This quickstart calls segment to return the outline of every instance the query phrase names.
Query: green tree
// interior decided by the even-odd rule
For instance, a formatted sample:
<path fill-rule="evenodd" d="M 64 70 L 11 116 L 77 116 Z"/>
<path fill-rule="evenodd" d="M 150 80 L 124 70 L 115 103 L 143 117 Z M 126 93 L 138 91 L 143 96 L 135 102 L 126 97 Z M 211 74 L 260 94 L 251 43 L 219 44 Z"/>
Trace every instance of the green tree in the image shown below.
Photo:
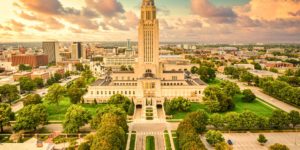
<path fill-rule="evenodd" d="M 216 86 L 208 86 L 204 91 L 204 95 L 203 99 L 206 105 L 209 112 L 224 112 L 230 110 L 234 108 L 234 104 L 231 97 L 226 94 L 225 93 L 220 87 Z"/>
<path fill-rule="evenodd" d="M 3 127 L 10 124 L 9 122 L 11 117 L 10 117 L 12 113 L 13 113 L 9 104 L 4 103 L 0 103 L 0 122 L 1 132 L 5 131 L 4 130 Z"/>
<path fill-rule="evenodd" d="M 62 79 L 62 75 L 59 73 L 55 73 L 53 77 L 56 82 L 58 82 Z"/>
<path fill-rule="evenodd" d="M 185 120 L 191 122 L 192 126 L 195 128 L 197 133 L 203 133 L 206 129 L 206 127 L 208 123 L 208 115 L 205 111 L 201 110 L 197 110 L 199 111 L 189 113 L 185 118 Z"/>
<path fill-rule="evenodd" d="M 131 103 L 129 98 L 123 95 L 119 94 L 114 94 L 116 95 L 112 95 L 108 101 L 108 104 L 112 104 L 120 106 L 127 112 L 128 112 L 129 107 Z"/>
<path fill-rule="evenodd" d="M 36 104 L 38 105 L 30 105 L 26 106 L 19 111 L 16 117 L 16 123 L 14 126 L 14 130 L 18 131 L 21 130 L 36 130 L 37 126 L 40 125 L 44 125 L 47 123 L 48 119 L 48 114 L 47 110 L 45 106 L 41 104 Z"/>
<path fill-rule="evenodd" d="M 84 78 L 81 77 L 75 80 L 73 85 L 71 86 L 74 86 L 78 88 L 85 88 L 86 87 L 86 83 Z"/>
<path fill-rule="evenodd" d="M 219 131 L 214 130 L 210 130 L 206 133 L 205 138 L 206 136 L 206 141 L 211 145 L 213 146 L 218 143 L 223 142 L 224 142 L 224 139 L 221 132 Z"/>
<path fill-rule="evenodd" d="M 224 92 L 225 93 L 229 96 L 233 97 L 234 96 L 237 94 L 239 94 L 241 92 L 239 87 L 236 83 L 232 82 L 225 80 L 227 81 L 223 81 L 221 82 L 221 86 Z"/>
<path fill-rule="evenodd" d="M 289 117 L 290 121 L 293 126 L 293 128 L 296 128 L 294 127 L 300 124 L 300 115 L 298 111 L 292 110 L 291 112 L 290 110 Z"/>
<path fill-rule="evenodd" d="M 39 88 L 43 88 L 44 86 L 44 82 L 42 78 L 34 78 L 33 81 L 36 85 L 38 89 Z"/>
<path fill-rule="evenodd" d="M 269 147 L 269 150 L 289 150 L 289 148 L 285 145 L 277 143 L 274 144 Z"/>
<path fill-rule="evenodd" d="M 270 68 L 269 72 L 270 71 L 276 73 L 278 73 L 278 70 L 275 68 Z"/>
<path fill-rule="evenodd" d="M 200 79 L 206 82 L 208 82 L 216 77 L 215 70 L 213 68 L 205 66 L 200 66 L 200 68 L 198 70 L 198 74 L 200 75 Z"/>
<path fill-rule="evenodd" d="M 221 142 L 216 144 L 215 145 L 215 150 L 233 150 L 233 148 L 226 143 L 225 142 Z"/>
<path fill-rule="evenodd" d="M 277 110 L 273 111 L 272 115 L 269 119 L 269 123 L 272 128 L 277 129 L 283 129 L 288 127 L 290 123 L 289 117 L 288 113 L 285 112 L 281 110 Z"/>
<path fill-rule="evenodd" d="M 22 71 L 27 71 L 32 69 L 32 67 L 30 66 L 28 66 L 24 64 L 20 64 L 19 66 L 19 70 Z"/>
<path fill-rule="evenodd" d="M 42 99 L 40 95 L 38 94 L 30 94 L 24 98 L 23 101 L 23 105 L 25 106 L 38 104 L 42 103 Z"/>
<path fill-rule="evenodd" d="M 243 89 L 243 96 L 242 100 L 245 102 L 253 102 L 256 98 L 255 94 L 249 89 L 245 89 L 244 91 Z"/>
<path fill-rule="evenodd" d="M 225 119 L 225 124 L 227 129 L 231 130 L 235 129 L 239 129 L 240 127 L 239 120 L 240 118 L 238 113 L 234 112 L 230 112 L 226 114 L 225 113 L 224 121 Z"/>
<path fill-rule="evenodd" d="M 254 113 L 250 111 L 247 110 L 243 112 L 239 115 L 239 120 L 238 122 L 240 126 L 239 128 L 244 129 L 256 129 L 258 128 L 259 120 L 258 121 L 259 116 L 258 116 Z"/>
<path fill-rule="evenodd" d="M 76 104 L 80 102 L 82 98 L 83 94 L 84 96 L 85 91 L 82 90 L 82 89 L 74 87 L 74 86 L 71 87 L 67 89 L 67 94 L 70 98 L 71 103 Z"/>
<path fill-rule="evenodd" d="M 243 82 L 247 82 L 248 84 L 249 85 L 250 85 L 254 78 L 254 76 L 250 73 L 247 71 L 243 71 L 243 72 L 240 77 L 240 80 Z"/>
<path fill-rule="evenodd" d="M 0 86 L 0 98 L 1 102 L 9 102 L 11 105 L 11 102 L 20 98 L 19 93 L 19 92 L 16 85 L 12 85 L 6 84 L 2 86 Z"/>
<path fill-rule="evenodd" d="M 118 117 L 118 120 L 120 120 L 119 125 L 122 126 L 123 129 L 126 133 L 128 129 L 128 128 L 127 124 L 126 119 L 127 118 L 126 113 L 123 108 L 118 107 L 114 105 L 109 105 L 104 107 L 96 109 L 96 114 L 92 119 L 90 123 L 91 124 L 91 128 L 96 129 L 98 129 L 100 126 L 102 121 L 102 117 L 107 113 L 114 114 Z"/>
<path fill-rule="evenodd" d="M 217 113 L 215 113 L 213 114 L 209 117 L 209 124 L 213 125 L 215 128 L 220 129 L 224 127 L 224 118 L 222 117 L 223 116 Z"/>
<path fill-rule="evenodd" d="M 84 142 L 80 144 L 78 148 L 78 150 L 90 150 L 90 145 L 86 142 Z"/>
<path fill-rule="evenodd" d="M 126 141 L 126 133 L 123 129 L 123 128 L 117 125 L 112 118 L 111 120 L 109 117 L 104 117 L 98 130 L 97 131 L 95 136 L 92 142 L 91 149 L 92 150 L 116 150 L 125 149 Z"/>
<path fill-rule="evenodd" d="M 264 135 L 263 134 L 259 134 L 259 136 L 257 140 L 260 144 L 264 144 L 268 141 Z"/>
<path fill-rule="evenodd" d="M 127 67 L 124 65 L 123 64 L 120 68 L 121 71 L 127 71 Z"/>
<path fill-rule="evenodd" d="M 48 88 L 48 92 L 45 97 L 45 100 L 51 103 L 55 103 L 55 104 L 59 105 L 59 101 L 63 98 L 66 91 L 65 87 L 62 86 L 58 84 L 54 84 Z"/>
<path fill-rule="evenodd" d="M 135 104 L 133 100 L 132 99 L 130 106 L 129 105 L 128 115 L 132 116 L 133 115 L 134 115 L 135 108 Z"/>
<path fill-rule="evenodd" d="M 81 63 L 77 63 L 76 65 L 75 63 L 76 70 L 79 71 L 83 71 L 84 69 L 83 64 Z"/>
<path fill-rule="evenodd" d="M 66 71 L 63 76 L 64 76 L 64 78 L 70 77 L 71 76 L 71 72 L 70 71 Z"/>
<path fill-rule="evenodd" d="M 77 105 L 71 105 L 68 109 L 65 115 L 65 119 L 63 123 L 63 127 L 65 132 L 68 133 L 75 133 L 79 132 L 80 127 L 84 126 L 91 118 L 91 114 L 87 111 L 81 106 Z"/>
<path fill-rule="evenodd" d="M 262 70 L 262 66 L 258 63 L 254 63 L 254 68 L 257 70 Z"/>
<path fill-rule="evenodd" d="M 191 73 L 194 74 L 198 73 L 198 67 L 194 66 L 191 68 Z"/>
<path fill-rule="evenodd" d="M 22 77 L 19 79 L 20 87 L 21 91 L 27 91 L 29 92 L 34 90 L 37 86 L 35 82 L 29 78 L 27 77 Z"/>
<path fill-rule="evenodd" d="M 295 73 L 292 69 L 288 69 L 285 71 L 285 75 L 288 76 L 293 76 Z"/>

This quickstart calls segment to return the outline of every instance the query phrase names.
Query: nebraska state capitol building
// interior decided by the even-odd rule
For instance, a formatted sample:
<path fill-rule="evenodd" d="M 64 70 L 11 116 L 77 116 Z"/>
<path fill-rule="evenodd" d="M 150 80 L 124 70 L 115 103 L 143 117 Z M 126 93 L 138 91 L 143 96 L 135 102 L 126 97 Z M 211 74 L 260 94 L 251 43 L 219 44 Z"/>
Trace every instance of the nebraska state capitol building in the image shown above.
<path fill-rule="evenodd" d="M 193 101 L 200 101 L 202 97 L 202 92 L 207 85 L 199 79 L 199 76 L 191 75 L 188 70 L 193 66 L 188 60 L 164 59 L 159 56 L 159 22 L 156 16 L 156 8 L 153 0 L 143 0 L 141 8 L 141 18 L 139 22 L 138 33 L 138 61 L 135 65 L 134 71 L 113 72 L 109 73 L 103 78 L 96 81 L 96 82 L 89 86 L 88 92 L 84 97 L 85 103 L 94 103 L 95 99 L 99 103 L 105 103 L 113 94 L 122 94 L 130 98 L 134 99 L 136 104 L 144 104 L 146 99 L 150 99 L 154 100 L 156 104 L 161 104 L 166 99 L 182 96 L 188 98 Z"/>

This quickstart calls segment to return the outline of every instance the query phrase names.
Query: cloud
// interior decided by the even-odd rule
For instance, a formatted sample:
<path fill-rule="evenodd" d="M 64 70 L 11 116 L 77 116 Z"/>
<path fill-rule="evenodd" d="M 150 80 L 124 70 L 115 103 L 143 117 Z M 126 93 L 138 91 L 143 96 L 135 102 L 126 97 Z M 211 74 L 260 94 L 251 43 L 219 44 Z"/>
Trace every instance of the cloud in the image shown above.
<path fill-rule="evenodd" d="M 95 9 L 98 12 L 106 17 L 110 17 L 118 15 L 120 13 L 124 13 L 125 11 L 121 3 L 116 0 L 85 0 L 87 7 Z"/>
<path fill-rule="evenodd" d="M 27 9 L 36 11 L 42 13 L 55 15 L 56 14 L 61 14 L 64 10 L 61 3 L 57 0 L 20 0 L 20 1 L 23 5 L 23 7 L 27 8 Z"/>
<path fill-rule="evenodd" d="M 77 28 L 70 27 L 69 30 L 74 33 L 82 33 L 82 30 Z"/>
<path fill-rule="evenodd" d="M 42 32 L 46 32 L 47 30 L 42 26 L 32 26 L 32 28 L 38 31 Z"/>
<path fill-rule="evenodd" d="M 9 25 L 10 23 L 10 27 L 11 27 L 13 31 L 22 32 L 24 31 L 25 25 L 21 23 L 14 20 L 10 20 Z"/>
<path fill-rule="evenodd" d="M 295 17 L 296 16 L 300 16 L 300 10 L 298 10 L 298 11 L 294 13 L 295 12 L 289 12 L 289 14 Z"/>
<path fill-rule="evenodd" d="M 166 16 L 170 15 L 170 10 L 166 9 L 168 8 L 159 7 L 158 9 L 157 7 L 157 13 L 161 13 Z"/>
<path fill-rule="evenodd" d="M 138 24 L 139 20 L 139 19 L 135 13 L 131 11 L 129 11 L 124 14 L 126 18 L 125 24 L 129 27 L 132 28 L 136 28 Z"/>
<path fill-rule="evenodd" d="M 237 15 L 232 9 L 233 8 L 225 7 L 217 7 L 215 6 L 207 0 L 191 0 L 191 7 L 192 13 L 208 19 L 209 20 L 216 23 L 232 23 L 236 21 Z"/>

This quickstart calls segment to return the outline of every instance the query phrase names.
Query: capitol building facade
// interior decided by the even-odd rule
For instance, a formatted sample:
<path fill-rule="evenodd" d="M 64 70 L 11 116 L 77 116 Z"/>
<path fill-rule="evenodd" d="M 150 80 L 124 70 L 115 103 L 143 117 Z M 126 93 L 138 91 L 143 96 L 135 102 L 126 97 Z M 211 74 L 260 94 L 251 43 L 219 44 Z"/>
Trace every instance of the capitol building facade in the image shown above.
<path fill-rule="evenodd" d="M 84 98 L 85 103 L 93 103 L 97 100 L 97 103 L 105 103 L 113 94 L 122 94 L 134 100 L 137 105 L 143 105 L 147 99 L 151 99 L 157 104 L 162 104 L 165 99 L 169 99 L 181 96 L 189 99 L 192 101 L 201 101 L 203 91 L 207 85 L 200 80 L 198 75 L 192 75 L 189 71 L 193 65 L 187 60 L 176 58 L 160 56 L 159 53 L 159 22 L 156 15 L 157 10 L 154 3 L 154 0 L 143 0 L 141 8 L 141 17 L 138 29 L 138 54 L 136 63 L 133 70 L 129 71 L 112 71 L 107 73 L 106 75 L 88 87 L 88 91 Z"/>

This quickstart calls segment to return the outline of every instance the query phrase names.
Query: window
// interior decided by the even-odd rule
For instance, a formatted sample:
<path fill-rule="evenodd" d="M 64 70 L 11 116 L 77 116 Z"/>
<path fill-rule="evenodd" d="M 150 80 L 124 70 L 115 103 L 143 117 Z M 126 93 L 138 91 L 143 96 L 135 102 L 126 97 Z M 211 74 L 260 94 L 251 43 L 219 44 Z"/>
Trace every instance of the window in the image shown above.
<path fill-rule="evenodd" d="M 177 76 L 172 76 L 172 80 L 177 80 Z"/>
<path fill-rule="evenodd" d="M 91 91 L 91 95 L 93 95 L 93 91 Z"/>
<path fill-rule="evenodd" d="M 97 91 L 97 95 L 99 95 L 99 91 Z"/>

